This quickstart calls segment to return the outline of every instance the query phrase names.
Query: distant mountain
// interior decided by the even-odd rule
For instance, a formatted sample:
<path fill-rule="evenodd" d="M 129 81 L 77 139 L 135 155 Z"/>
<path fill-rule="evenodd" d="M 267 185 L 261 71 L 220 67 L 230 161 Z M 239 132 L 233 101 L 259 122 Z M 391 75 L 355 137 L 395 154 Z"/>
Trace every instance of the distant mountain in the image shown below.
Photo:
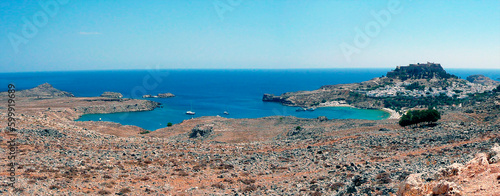
<path fill-rule="evenodd" d="M 51 85 L 48 83 L 44 83 L 34 88 L 15 92 L 15 96 L 18 97 L 26 97 L 47 98 L 52 98 L 69 97 L 73 97 L 75 96 L 71 93 L 59 90 L 55 88 Z M 0 95 L 7 95 L 7 92 L 2 92 Z"/>
<path fill-rule="evenodd" d="M 395 78 L 403 80 L 412 79 L 430 79 L 435 78 L 439 79 L 458 78 L 457 76 L 448 73 L 444 70 L 440 64 L 427 62 L 429 63 L 422 64 L 418 63 L 419 64 L 411 64 L 407 66 L 399 66 L 394 70 L 387 73 L 387 78 Z"/>

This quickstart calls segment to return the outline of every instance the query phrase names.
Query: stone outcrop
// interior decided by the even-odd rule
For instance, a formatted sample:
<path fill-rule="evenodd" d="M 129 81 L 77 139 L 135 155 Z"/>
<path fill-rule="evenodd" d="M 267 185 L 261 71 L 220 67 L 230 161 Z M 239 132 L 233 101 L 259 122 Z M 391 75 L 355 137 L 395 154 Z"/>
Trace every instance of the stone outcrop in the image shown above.
<path fill-rule="evenodd" d="M 423 173 L 410 174 L 402 184 L 400 185 L 398 193 L 399 196 L 421 195 L 447 195 L 451 196 L 468 195 L 495 195 L 500 194 L 498 187 L 499 187 L 498 183 L 500 171 L 500 164 L 497 163 L 500 152 L 500 147 L 496 143 L 493 148 L 487 153 L 479 153 L 465 165 L 455 163 L 447 167 L 439 169 L 430 180 L 423 180 Z"/>
<path fill-rule="evenodd" d="M 34 88 L 25 90 L 18 91 L 15 93 L 16 97 L 23 97 L 44 98 L 56 98 L 69 97 L 73 97 L 75 96 L 71 93 L 59 90 L 55 88 L 50 84 L 48 83 L 44 83 Z M 8 95 L 7 92 L 2 92 L 1 94 L 0 92 L 0 96 L 6 97 Z"/>
<path fill-rule="evenodd" d="M 262 101 L 269 102 L 281 102 L 283 100 L 280 96 L 276 96 L 272 94 L 264 94 L 262 100 Z"/>
<path fill-rule="evenodd" d="M 205 138 L 212 134 L 213 130 L 213 125 L 208 125 L 202 124 L 200 125 L 196 125 L 192 130 L 189 136 L 191 138 Z"/>
<path fill-rule="evenodd" d="M 276 102 L 281 103 L 285 105 L 291 105 L 293 104 L 292 101 L 289 100 L 281 96 L 276 96 L 272 94 L 264 94 L 262 100 L 262 101 L 267 102 Z"/>
<path fill-rule="evenodd" d="M 100 97 L 115 98 L 123 98 L 123 95 L 121 93 L 115 92 L 104 92 L 104 93 L 100 95 Z"/>

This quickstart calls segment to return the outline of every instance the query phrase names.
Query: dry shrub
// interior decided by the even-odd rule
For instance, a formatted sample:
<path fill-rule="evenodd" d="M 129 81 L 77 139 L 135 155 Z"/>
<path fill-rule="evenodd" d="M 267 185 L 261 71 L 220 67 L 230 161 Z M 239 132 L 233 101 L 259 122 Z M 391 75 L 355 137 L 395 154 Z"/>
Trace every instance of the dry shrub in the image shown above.
<path fill-rule="evenodd" d="M 322 194 L 320 192 L 316 191 L 312 193 L 311 192 L 311 196 L 321 196 Z"/>
<path fill-rule="evenodd" d="M 112 193 L 106 190 L 101 190 L 97 192 L 99 193 L 97 194 L 102 195 L 107 195 Z"/>
<path fill-rule="evenodd" d="M 377 183 L 382 184 L 386 184 L 391 182 L 392 181 L 390 177 L 390 174 L 386 172 L 381 173 L 377 174 L 375 178 L 377 179 Z"/>
<path fill-rule="evenodd" d="M 219 182 L 219 183 L 212 184 L 211 186 L 215 188 L 221 189 L 225 189 L 225 188 L 224 184 L 223 184 Z"/>
<path fill-rule="evenodd" d="M 180 176 L 189 176 L 189 174 L 188 173 L 184 171 L 181 171 L 177 174 Z"/>
<path fill-rule="evenodd" d="M 233 165 L 227 164 L 221 164 L 217 167 L 215 168 L 220 169 L 232 169 L 235 167 Z"/>
<path fill-rule="evenodd" d="M 132 192 L 130 188 L 122 188 L 120 191 L 120 193 L 124 194 Z"/>
<path fill-rule="evenodd" d="M 59 189 L 60 187 L 56 185 L 53 185 L 49 186 L 49 189 L 54 190 L 55 189 Z"/>
<path fill-rule="evenodd" d="M 257 190 L 257 187 L 254 185 L 250 185 L 248 186 L 247 186 L 240 191 L 244 193 L 252 192 Z"/>
<path fill-rule="evenodd" d="M 334 191 L 333 190 L 337 191 L 346 184 L 342 183 L 343 182 L 336 182 L 334 183 L 328 185 L 328 186 L 330 189 L 330 190 Z"/>
<path fill-rule="evenodd" d="M 239 181 L 243 183 L 244 184 L 249 185 L 255 183 L 255 180 L 253 179 L 240 179 Z"/>

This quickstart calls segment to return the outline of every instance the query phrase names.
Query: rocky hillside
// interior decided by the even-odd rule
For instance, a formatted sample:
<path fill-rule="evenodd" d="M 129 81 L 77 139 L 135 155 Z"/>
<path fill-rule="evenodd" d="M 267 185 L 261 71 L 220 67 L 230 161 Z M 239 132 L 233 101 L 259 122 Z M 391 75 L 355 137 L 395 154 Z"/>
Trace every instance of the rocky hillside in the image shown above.
<path fill-rule="evenodd" d="M 62 91 L 53 87 L 52 85 L 48 83 L 44 83 L 34 88 L 25 90 L 18 91 L 15 93 L 16 97 L 24 97 L 45 98 L 53 98 L 70 97 L 74 97 L 74 95 L 73 94 L 68 92 Z M 2 92 L 1 94 L 0 92 L 0 96 L 5 97 L 8 95 L 7 92 Z"/>
<path fill-rule="evenodd" d="M 392 78 L 397 78 L 402 80 L 413 79 L 430 79 L 435 78 L 442 79 L 455 78 L 459 78 L 456 76 L 448 73 L 444 70 L 440 64 L 432 63 L 427 63 L 423 64 L 417 63 L 419 64 L 411 64 L 408 66 L 399 66 L 394 70 L 387 73 L 387 77 Z"/>
<path fill-rule="evenodd" d="M 437 187 L 436 193 L 456 193 L 450 191 L 453 182 L 461 186 L 461 195 L 495 195 L 498 191 L 498 183 L 494 183 L 500 171 L 494 163 L 483 164 L 485 159 L 468 170 L 469 164 L 477 153 L 487 153 L 486 160 L 497 160 L 498 155 L 486 152 L 500 142 L 500 93 L 495 96 L 488 96 L 483 102 L 466 104 L 460 108 L 455 107 L 441 108 L 442 118 L 437 125 L 402 129 L 395 120 L 330 120 L 325 118 L 305 119 L 278 116 L 254 119 L 232 119 L 217 117 L 194 118 L 147 134 L 140 134 L 141 129 L 104 122 L 75 122 L 65 117 L 80 113 L 74 110 L 76 106 L 97 106 L 110 107 L 117 104 L 135 105 L 132 100 L 119 102 L 120 99 L 92 98 L 20 99 L 16 109 L 17 117 L 18 165 L 16 190 L 1 186 L 0 195 L 340 195 L 412 195 L 408 190 L 424 190 L 425 195 Z M 7 136 L 3 130 L 0 134 L 0 153 L 7 154 Z M 8 119 L 5 110 L 0 110 L 0 128 L 4 128 Z M 433 175 L 442 171 L 453 174 L 449 178 Z M 464 165 L 464 169 L 447 169 L 449 165 Z M 406 186 L 411 179 L 417 179 L 416 183 Z M 0 164 L 5 165 L 8 159 L 0 159 Z M 418 174 L 420 179 L 412 178 Z M 464 183 L 461 179 L 470 180 Z M 415 195 L 423 195 L 416 191 Z M 431 187 L 423 189 L 417 187 Z"/>
<path fill-rule="evenodd" d="M 106 92 L 100 97 L 74 97 L 71 93 L 59 90 L 47 83 L 46 83 L 31 89 L 23 90 L 15 92 L 16 98 L 16 110 L 31 109 L 57 112 L 56 114 L 61 118 L 74 120 L 85 114 L 108 113 L 144 111 L 153 110 L 158 107 L 160 103 L 148 100 L 144 100 L 124 98 L 117 98 L 122 96 L 118 93 Z M 8 99 L 7 92 L 0 92 L 0 101 Z M 0 107 L 1 110 L 4 107 Z"/>
<path fill-rule="evenodd" d="M 359 83 L 342 84 L 332 85 L 326 85 L 317 90 L 309 91 L 288 92 L 280 95 L 264 94 L 262 101 L 282 103 L 284 105 L 305 107 L 325 105 L 335 105 L 331 103 L 342 101 L 359 108 L 389 108 L 398 110 L 403 107 L 410 108 L 418 106 L 445 105 L 459 104 L 467 99 L 471 95 L 478 94 L 491 91 L 497 87 L 497 82 L 483 76 L 477 75 L 469 77 L 470 82 L 466 80 L 460 79 L 453 75 L 449 74 L 442 68 L 440 64 L 428 63 L 426 64 L 414 64 L 407 66 L 398 66 L 395 70 L 387 72 L 387 77 L 379 77 Z"/>
<path fill-rule="evenodd" d="M 500 195 L 500 148 L 496 142 L 491 150 L 487 152 L 478 154 L 471 160 L 465 164 L 456 163 L 440 169 L 432 174 L 426 173 L 420 173 L 410 174 L 400 186 L 397 194 L 401 196 L 426 195 L 446 195 L 450 196 L 473 195 L 483 196 L 486 195 Z M 434 177 L 430 179 L 425 179 L 425 175 Z"/>

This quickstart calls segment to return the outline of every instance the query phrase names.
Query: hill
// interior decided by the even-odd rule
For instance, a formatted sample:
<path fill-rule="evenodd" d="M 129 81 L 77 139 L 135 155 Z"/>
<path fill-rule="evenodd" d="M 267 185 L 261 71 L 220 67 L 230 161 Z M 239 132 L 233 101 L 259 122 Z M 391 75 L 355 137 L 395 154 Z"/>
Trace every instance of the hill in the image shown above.
<path fill-rule="evenodd" d="M 44 83 L 34 88 L 25 90 L 18 91 L 15 93 L 16 97 L 25 97 L 46 98 L 57 98 L 70 97 L 74 97 L 74 95 L 73 94 L 68 92 L 62 91 L 53 87 L 52 85 L 48 83 Z M 2 92 L 1 94 L 0 92 L 0 96 L 6 97 L 7 96 L 7 92 Z"/>
<path fill-rule="evenodd" d="M 394 70 L 388 72 L 386 77 L 379 77 L 366 81 L 357 83 L 330 85 L 326 85 L 317 90 L 309 91 L 288 92 L 277 96 L 266 94 L 263 97 L 263 101 L 274 102 L 278 102 L 284 105 L 305 107 L 318 106 L 333 106 L 345 103 L 358 108 L 389 108 L 395 110 L 400 110 L 404 108 L 452 105 L 458 105 L 470 101 L 479 101 L 473 96 L 485 93 L 490 92 L 498 86 L 497 82 L 481 75 L 475 75 L 468 77 L 469 81 L 461 79 L 454 75 L 447 73 L 440 64 L 434 63 L 419 64 L 421 63 L 404 66 L 399 66 Z"/>
<path fill-rule="evenodd" d="M 394 70 L 387 73 L 387 78 L 396 78 L 400 79 L 404 81 L 408 79 L 429 79 L 436 78 L 440 79 L 459 78 L 456 76 L 448 73 L 444 70 L 440 64 L 428 62 L 424 64 L 417 63 L 419 64 L 411 64 L 407 66 L 399 66 Z"/>

